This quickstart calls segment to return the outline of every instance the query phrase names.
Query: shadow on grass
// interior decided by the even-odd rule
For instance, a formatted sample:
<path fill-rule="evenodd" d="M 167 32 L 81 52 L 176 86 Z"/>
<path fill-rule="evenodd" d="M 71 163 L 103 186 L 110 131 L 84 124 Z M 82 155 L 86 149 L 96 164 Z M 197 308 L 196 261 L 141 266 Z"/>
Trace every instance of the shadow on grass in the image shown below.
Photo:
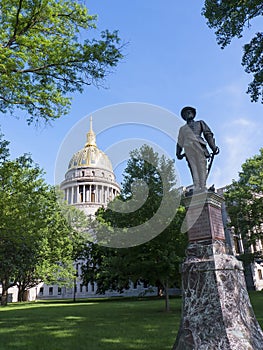
<path fill-rule="evenodd" d="M 7 350 L 17 349 L 22 350 L 63 350 L 74 349 L 83 350 L 119 350 L 138 349 L 142 350 L 155 349 L 171 349 L 179 326 L 181 303 L 181 299 L 174 299 L 172 303 L 173 312 L 169 313 L 163 312 L 164 304 L 163 300 L 143 300 L 139 301 L 129 300 L 100 301 L 96 300 L 90 300 L 86 302 L 71 303 L 63 301 L 43 302 L 31 304 L 13 305 L 2 310 L 0 317 L 0 350 Z"/>

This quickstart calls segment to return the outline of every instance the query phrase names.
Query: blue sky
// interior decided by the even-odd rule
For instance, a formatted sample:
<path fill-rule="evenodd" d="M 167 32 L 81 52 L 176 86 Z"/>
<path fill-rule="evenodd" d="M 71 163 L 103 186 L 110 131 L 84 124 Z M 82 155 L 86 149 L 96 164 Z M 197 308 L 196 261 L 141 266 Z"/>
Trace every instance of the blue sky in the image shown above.
<path fill-rule="evenodd" d="M 105 83 L 106 88 L 87 87 L 82 95 L 74 94 L 70 114 L 46 126 L 27 126 L 24 118 L 16 119 L 7 115 L 1 115 L 0 125 L 6 139 L 11 142 L 10 147 L 12 158 L 25 153 L 31 153 L 32 157 L 46 172 L 46 179 L 50 184 L 54 184 L 54 172 L 57 162 L 57 154 L 67 135 L 74 131 L 75 136 L 72 140 L 72 151 L 68 149 L 68 157 L 65 157 L 65 167 L 60 166 L 62 173 L 66 168 L 71 154 L 85 144 L 85 134 L 88 130 L 88 116 L 93 115 L 93 128 L 98 134 L 98 146 L 103 150 L 108 150 L 111 144 L 117 144 L 130 138 L 146 139 L 159 145 L 173 158 L 176 140 L 174 134 L 178 128 L 178 117 L 182 108 L 186 105 L 194 106 L 197 110 L 197 119 L 204 119 L 212 129 L 221 152 L 216 158 L 209 181 L 219 187 L 229 184 L 233 178 L 237 179 L 242 164 L 247 158 L 257 154 L 262 144 L 263 135 L 262 114 L 262 103 L 250 103 L 250 98 L 245 92 L 252 77 L 245 73 L 241 65 L 242 47 L 260 27 L 259 20 L 255 20 L 242 39 L 234 39 L 230 45 L 222 51 L 217 44 L 214 32 L 207 27 L 205 18 L 201 16 L 203 1 L 196 0 L 172 1 L 143 0 L 127 1 L 115 0 L 111 1 L 91 0 L 86 2 L 91 14 L 98 14 L 97 26 L 99 31 L 106 29 L 118 29 L 123 42 L 127 42 L 124 53 L 125 58 Z M 165 130 L 169 127 L 173 132 L 173 137 L 157 135 L 155 129 L 148 123 L 146 129 L 131 117 L 129 126 L 129 113 L 123 117 L 123 126 L 116 127 L 114 108 L 120 104 L 125 105 L 130 102 L 150 105 L 167 111 L 169 117 L 164 117 Z M 184 161 L 176 161 L 176 167 L 183 185 L 188 185 L 191 181 L 188 169 Z M 107 122 L 107 132 L 101 133 L 101 120 L 99 116 L 101 111 L 109 118 Z M 116 170 L 118 182 L 122 181 L 120 167 Z M 170 113 L 175 114 L 175 121 L 170 120 Z M 97 32 L 91 31 L 90 38 Z M 142 124 L 146 121 L 142 117 Z"/>

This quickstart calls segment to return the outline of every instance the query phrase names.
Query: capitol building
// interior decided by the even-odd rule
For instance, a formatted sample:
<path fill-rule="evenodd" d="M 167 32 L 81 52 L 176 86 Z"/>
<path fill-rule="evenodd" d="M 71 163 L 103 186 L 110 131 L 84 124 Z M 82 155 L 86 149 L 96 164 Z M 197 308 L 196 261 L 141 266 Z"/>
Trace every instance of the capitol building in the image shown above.
<path fill-rule="evenodd" d="M 90 122 L 90 129 L 87 135 L 86 146 L 74 154 L 69 162 L 68 170 L 65 175 L 65 179 L 61 184 L 61 188 L 65 194 L 65 198 L 69 205 L 73 205 L 78 208 L 84 211 L 86 215 L 93 216 L 100 206 L 106 207 L 109 201 L 113 200 L 120 193 L 120 188 L 116 181 L 115 175 L 113 171 L 111 162 L 106 154 L 97 147 L 96 142 L 96 136 L 92 128 L 92 116 Z"/>

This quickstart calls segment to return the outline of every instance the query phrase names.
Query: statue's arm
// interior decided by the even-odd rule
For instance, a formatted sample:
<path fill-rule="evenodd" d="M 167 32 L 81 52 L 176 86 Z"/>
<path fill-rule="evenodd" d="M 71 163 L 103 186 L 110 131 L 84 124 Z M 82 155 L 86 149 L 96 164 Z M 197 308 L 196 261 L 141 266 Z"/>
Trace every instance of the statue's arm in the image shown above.
<path fill-rule="evenodd" d="M 177 158 L 181 160 L 182 158 L 183 160 L 184 154 L 182 154 L 182 152 L 183 148 L 178 144 L 180 143 L 177 143 L 176 150 L 176 154 Z"/>
<path fill-rule="evenodd" d="M 183 160 L 184 154 L 182 154 L 183 149 L 182 144 L 183 146 L 183 140 L 182 129 L 179 130 L 179 131 L 177 143 L 176 148 L 176 155 L 177 159 L 181 160 L 182 158 Z"/>
<path fill-rule="evenodd" d="M 214 154 L 218 154 L 219 153 L 219 149 L 216 145 L 215 143 L 215 139 L 213 133 L 209 127 L 204 121 L 199 121 L 201 122 L 202 130 L 204 137 Z"/>

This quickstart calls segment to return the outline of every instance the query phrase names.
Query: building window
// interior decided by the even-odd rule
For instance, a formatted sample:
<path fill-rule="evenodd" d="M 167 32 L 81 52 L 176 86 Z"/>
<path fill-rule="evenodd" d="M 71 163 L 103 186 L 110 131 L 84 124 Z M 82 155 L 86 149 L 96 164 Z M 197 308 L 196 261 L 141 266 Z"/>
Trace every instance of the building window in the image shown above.
<path fill-rule="evenodd" d="M 61 287 L 58 287 L 58 295 L 61 295 L 62 291 Z"/>
<path fill-rule="evenodd" d="M 80 293 L 84 292 L 83 291 L 83 286 L 84 285 L 80 284 Z"/>
<path fill-rule="evenodd" d="M 82 177 L 86 176 L 85 175 L 85 171 L 82 171 Z"/>
<path fill-rule="evenodd" d="M 263 278 L 262 270 L 258 269 L 258 276 L 261 281 Z"/>
<path fill-rule="evenodd" d="M 239 254 L 241 253 L 239 241 L 239 238 L 236 236 L 233 237 L 234 241 L 234 245 L 236 253 Z"/>
<path fill-rule="evenodd" d="M 88 284 L 86 286 L 86 292 L 88 292 L 89 291 Z"/>
<path fill-rule="evenodd" d="M 44 292 L 44 288 L 42 287 L 40 287 L 39 291 L 39 295 L 42 296 L 43 296 Z"/>
<path fill-rule="evenodd" d="M 83 202 L 83 185 L 80 185 L 79 188 L 80 202 Z"/>
<path fill-rule="evenodd" d="M 91 291 L 94 292 L 95 291 L 95 287 L 94 283 L 91 283 Z"/>
<path fill-rule="evenodd" d="M 53 295 L 53 287 L 49 287 L 49 294 L 50 296 Z"/>
<path fill-rule="evenodd" d="M 93 184 L 91 187 L 91 202 L 95 202 L 95 187 Z"/>

